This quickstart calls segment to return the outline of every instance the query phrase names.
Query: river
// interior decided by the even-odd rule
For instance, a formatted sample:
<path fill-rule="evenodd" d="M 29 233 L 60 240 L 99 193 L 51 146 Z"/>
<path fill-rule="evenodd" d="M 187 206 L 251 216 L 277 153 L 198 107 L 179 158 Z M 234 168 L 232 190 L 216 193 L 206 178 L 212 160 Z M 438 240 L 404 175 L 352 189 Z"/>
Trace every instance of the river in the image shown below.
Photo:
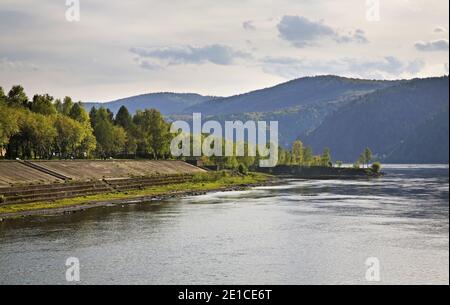
<path fill-rule="evenodd" d="M 133 205 L 97 208 L 71 215 L 31 218 L 0 223 L 0 284 L 66 284 L 66 258 L 75 257 L 80 261 L 80 284 L 378 284 L 449 284 L 449 166 L 392 165 L 385 168 L 386 176 L 380 179 L 351 181 L 323 180 L 308 181 L 286 180 L 279 186 L 258 187 L 247 191 L 237 192 L 212 193 L 208 195 Z M 367 282 L 367 258 L 375 258 L 379 263 L 380 282 Z"/>

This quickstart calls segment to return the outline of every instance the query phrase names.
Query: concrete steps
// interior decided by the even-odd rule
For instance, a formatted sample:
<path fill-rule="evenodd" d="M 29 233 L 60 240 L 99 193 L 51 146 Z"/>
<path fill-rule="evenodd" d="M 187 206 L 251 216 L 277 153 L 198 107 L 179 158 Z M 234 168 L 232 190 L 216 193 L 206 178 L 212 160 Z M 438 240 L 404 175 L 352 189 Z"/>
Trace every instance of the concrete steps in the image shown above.
<path fill-rule="evenodd" d="M 22 186 L 6 188 L 0 188 L 0 194 L 5 200 L 0 205 L 4 205 L 30 203 L 44 201 L 51 201 L 61 199 L 87 196 L 115 192 L 124 192 L 134 190 L 138 190 L 156 186 L 185 183 L 186 182 L 192 181 L 192 175 L 170 175 L 166 176 L 161 176 L 141 177 L 122 179 L 114 179 L 85 182 L 56 183 L 47 185 L 42 185 Z"/>

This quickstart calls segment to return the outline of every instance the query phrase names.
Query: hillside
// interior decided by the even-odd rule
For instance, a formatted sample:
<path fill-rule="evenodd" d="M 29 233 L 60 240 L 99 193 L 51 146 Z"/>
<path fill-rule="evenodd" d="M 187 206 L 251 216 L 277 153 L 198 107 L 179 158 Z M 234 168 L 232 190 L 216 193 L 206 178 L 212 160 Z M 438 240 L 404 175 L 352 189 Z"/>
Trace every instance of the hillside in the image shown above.
<path fill-rule="evenodd" d="M 182 112 L 187 108 L 200 103 L 213 99 L 215 97 L 203 96 L 196 94 L 159 93 L 153 93 L 149 94 L 145 94 L 126 98 L 104 103 L 85 103 L 84 105 L 88 112 L 93 107 L 99 108 L 100 107 L 104 107 L 108 108 L 115 113 L 119 110 L 121 106 L 126 106 L 130 112 L 134 114 L 138 110 L 143 110 L 151 108 L 158 109 L 163 115 L 169 115 Z"/>
<path fill-rule="evenodd" d="M 416 79 L 361 97 L 338 110 L 325 118 L 324 122 L 314 131 L 302 137 L 307 145 L 311 145 L 315 151 L 320 151 L 327 146 L 332 150 L 334 158 L 346 161 L 355 161 L 366 146 L 371 147 L 379 159 L 401 162 L 407 162 L 412 161 L 421 163 L 428 162 L 430 158 L 423 158 L 424 150 L 428 150 L 432 153 L 445 151 L 448 156 L 448 140 L 446 144 L 440 140 L 441 136 L 436 136 L 436 130 L 443 130 L 447 128 L 446 137 L 448 138 L 448 117 L 435 117 L 444 109 L 448 109 L 449 99 L 448 77 L 440 78 Z M 448 158 L 432 158 L 434 162 L 448 162 Z M 414 147 L 420 143 L 429 142 L 427 146 Z M 424 140 L 414 144 L 420 135 Z M 406 150 L 414 153 L 410 155 Z"/>
<path fill-rule="evenodd" d="M 448 107 L 417 127 L 415 129 L 386 159 L 386 162 L 393 163 L 426 163 L 430 164 L 441 163 L 449 164 L 449 109 Z"/>
<path fill-rule="evenodd" d="M 240 95 L 224 98 L 220 98 L 201 103 L 190 108 L 186 109 L 185 113 L 200 112 L 206 115 L 223 115 L 240 113 L 267 112 L 271 112 L 295 107 L 315 105 L 323 103 L 336 103 L 354 98 L 378 89 L 387 88 L 396 82 L 362 80 L 345 78 L 334 76 L 320 76 L 318 77 L 308 77 L 298 79 L 272 87 Z"/>

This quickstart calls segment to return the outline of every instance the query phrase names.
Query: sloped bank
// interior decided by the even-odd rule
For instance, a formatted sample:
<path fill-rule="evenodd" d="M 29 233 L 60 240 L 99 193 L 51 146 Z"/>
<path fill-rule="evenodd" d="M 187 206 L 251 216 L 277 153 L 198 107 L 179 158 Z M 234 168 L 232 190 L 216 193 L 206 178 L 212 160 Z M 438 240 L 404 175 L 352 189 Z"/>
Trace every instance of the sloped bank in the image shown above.
<path fill-rule="evenodd" d="M 215 191 L 228 191 L 243 190 L 253 186 L 266 185 L 274 181 L 273 177 L 259 173 L 252 173 L 246 176 L 241 176 L 223 172 L 218 172 L 214 173 L 208 173 L 196 174 L 184 182 L 155 185 L 142 186 L 137 188 L 128 188 L 98 194 L 58 200 L 27 203 L 8 204 L 0 205 L 0 221 L 7 219 L 31 216 L 46 215 L 53 215 L 78 212 L 88 209 L 113 205 L 132 204 L 177 197 L 199 195 Z"/>

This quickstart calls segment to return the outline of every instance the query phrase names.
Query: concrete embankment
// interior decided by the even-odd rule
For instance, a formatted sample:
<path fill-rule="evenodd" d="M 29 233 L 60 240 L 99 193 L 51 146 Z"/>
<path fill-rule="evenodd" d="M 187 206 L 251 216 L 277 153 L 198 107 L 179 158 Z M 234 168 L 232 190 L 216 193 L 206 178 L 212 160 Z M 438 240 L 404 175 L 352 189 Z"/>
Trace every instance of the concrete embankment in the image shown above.
<path fill-rule="evenodd" d="M 45 201 L 93 195 L 112 192 L 123 192 L 157 186 L 182 183 L 190 181 L 195 174 L 207 172 L 199 168 L 181 161 L 125 161 L 38 161 L 34 162 L 14 161 L 0 161 L 0 205 Z"/>

